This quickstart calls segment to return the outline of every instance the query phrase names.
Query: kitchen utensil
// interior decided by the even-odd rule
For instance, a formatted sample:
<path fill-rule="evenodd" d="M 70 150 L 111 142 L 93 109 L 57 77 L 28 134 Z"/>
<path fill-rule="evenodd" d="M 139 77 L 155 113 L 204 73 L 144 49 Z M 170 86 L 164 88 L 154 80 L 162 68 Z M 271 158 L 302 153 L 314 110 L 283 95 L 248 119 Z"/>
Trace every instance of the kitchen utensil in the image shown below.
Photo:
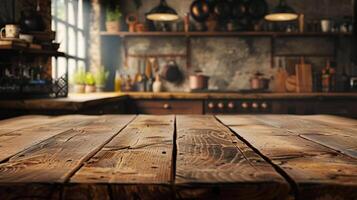
<path fill-rule="evenodd" d="M 247 12 L 251 19 L 256 20 L 260 20 L 264 18 L 264 17 L 268 12 L 268 6 L 265 0 L 250 0 L 248 1 L 247 2 Z"/>
<path fill-rule="evenodd" d="M 189 79 L 190 85 L 190 89 L 193 90 L 203 90 L 208 89 L 208 85 L 209 77 L 204 75 L 203 75 L 201 71 L 196 71 L 194 75 L 190 75 Z"/>
<path fill-rule="evenodd" d="M 135 32 L 135 26 L 138 22 L 138 16 L 132 13 L 130 14 L 128 14 L 126 18 L 126 23 L 127 23 L 129 28 L 129 32 Z"/>
<path fill-rule="evenodd" d="M 181 83 L 183 80 L 183 75 L 177 64 L 175 60 L 168 60 L 162 72 L 162 77 L 169 82 L 177 84 Z"/>
<path fill-rule="evenodd" d="M 253 77 L 250 80 L 251 85 L 251 89 L 256 90 L 268 90 L 269 88 L 269 86 L 270 80 L 266 78 L 264 78 L 264 74 L 263 74 L 259 72 L 255 73 Z"/>
<path fill-rule="evenodd" d="M 37 2 L 37 6 L 36 10 L 26 10 L 21 12 L 21 16 L 20 21 L 21 29 L 25 31 L 44 31 L 46 27 L 45 24 L 45 23 L 41 14 L 41 12 L 39 0 Z"/>
<path fill-rule="evenodd" d="M 155 57 L 151 57 L 147 60 L 149 60 L 151 67 L 152 65 L 152 69 L 156 74 L 159 70 L 159 65 L 157 59 Z"/>
<path fill-rule="evenodd" d="M 286 89 L 289 92 L 296 92 L 297 87 L 296 83 L 297 79 L 295 75 L 291 75 L 293 76 L 290 76 L 287 78 L 285 83 Z"/>
<path fill-rule="evenodd" d="M 304 32 L 305 28 L 305 18 L 304 14 L 300 14 L 298 19 L 299 23 L 299 32 L 302 33 Z"/>
<path fill-rule="evenodd" d="M 184 30 L 185 32 L 189 32 L 190 30 L 190 17 L 189 13 L 186 13 L 184 17 Z"/>
<path fill-rule="evenodd" d="M 310 64 L 306 64 L 303 57 L 300 60 L 300 64 L 297 64 L 295 68 L 297 81 L 296 83 L 297 87 L 296 90 L 298 93 L 307 92 L 312 92 L 312 68 Z"/>
<path fill-rule="evenodd" d="M 226 0 L 219 0 L 214 6 L 213 13 L 217 16 L 218 20 L 223 21 L 227 20 L 232 17 L 232 11 L 233 11 L 232 7 L 232 3 L 230 1 Z"/>
<path fill-rule="evenodd" d="M 203 22 L 208 19 L 208 18 L 210 15 L 210 7 L 209 3 L 205 0 L 195 0 L 191 5 L 190 10 L 191 16 L 198 22 Z"/>
<path fill-rule="evenodd" d="M 351 77 L 350 80 L 350 90 L 353 91 L 357 91 L 357 77 Z"/>
<path fill-rule="evenodd" d="M 246 15 L 248 11 L 247 10 L 247 5 L 245 1 L 243 0 L 237 0 L 233 2 L 232 7 L 232 18 L 234 19 L 238 19 L 238 20 L 242 18 Z"/>
<path fill-rule="evenodd" d="M 15 24 L 6 24 L 8 25 L 4 25 L 6 26 L 0 30 L 0 34 L 1 38 L 19 38 L 19 34 L 20 30 L 19 26 Z"/>
<path fill-rule="evenodd" d="M 162 90 L 162 83 L 160 79 L 160 76 L 157 74 L 156 74 L 154 83 L 153 84 L 153 89 L 152 87 L 153 92 L 161 92 Z"/>
<path fill-rule="evenodd" d="M 151 78 L 153 76 L 153 72 L 152 67 L 153 69 L 152 65 L 152 61 L 151 63 L 149 59 L 146 60 L 145 74 L 147 78 Z"/>
<path fill-rule="evenodd" d="M 278 92 L 282 93 L 286 92 L 286 89 L 285 84 L 287 77 L 288 79 L 288 74 L 285 68 L 280 67 L 276 73 L 274 77 L 275 79 L 275 81 L 274 92 Z"/>
<path fill-rule="evenodd" d="M 29 43 L 33 43 L 34 36 L 27 34 L 20 34 L 19 37 L 19 39 L 21 39 Z"/>
<path fill-rule="evenodd" d="M 331 21 L 329 20 L 321 20 L 321 26 L 322 32 L 326 32 L 324 33 L 328 32 L 331 32 Z"/>

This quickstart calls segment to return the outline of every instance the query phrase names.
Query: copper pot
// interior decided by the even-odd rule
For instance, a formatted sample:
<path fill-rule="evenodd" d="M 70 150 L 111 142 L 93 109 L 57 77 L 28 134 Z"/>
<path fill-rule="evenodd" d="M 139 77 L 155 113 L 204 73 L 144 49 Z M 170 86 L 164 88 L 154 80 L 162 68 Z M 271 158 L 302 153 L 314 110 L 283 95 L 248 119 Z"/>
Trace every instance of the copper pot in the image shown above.
<path fill-rule="evenodd" d="M 198 73 L 194 75 L 190 75 L 189 79 L 190 83 L 190 89 L 193 90 L 203 90 L 208 89 L 208 85 L 209 77 L 199 73 Z"/>
<path fill-rule="evenodd" d="M 251 89 L 256 90 L 267 90 L 269 89 L 269 85 L 270 81 L 269 79 L 263 77 L 263 74 L 260 74 L 259 72 L 257 73 L 256 73 L 254 77 L 250 79 Z"/>

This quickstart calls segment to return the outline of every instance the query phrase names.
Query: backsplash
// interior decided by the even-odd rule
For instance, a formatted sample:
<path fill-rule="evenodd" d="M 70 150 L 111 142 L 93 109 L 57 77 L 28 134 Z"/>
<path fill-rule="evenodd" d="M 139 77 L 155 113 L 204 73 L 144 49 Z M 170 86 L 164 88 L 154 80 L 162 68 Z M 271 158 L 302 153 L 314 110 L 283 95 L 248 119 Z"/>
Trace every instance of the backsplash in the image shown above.
<path fill-rule="evenodd" d="M 191 39 L 191 67 L 187 68 L 185 58 L 175 58 L 186 77 L 198 69 L 202 70 L 204 74 L 210 76 L 209 89 L 227 91 L 235 91 L 250 88 L 249 79 L 258 71 L 265 74 L 268 77 L 273 77 L 279 62 L 288 68 L 288 71 L 292 72 L 295 64 L 299 61 L 299 57 L 286 57 L 278 56 L 274 57 L 275 65 L 271 65 L 272 46 L 270 37 L 196 37 Z M 294 37 L 290 38 L 278 38 L 275 40 L 274 51 L 275 55 L 288 54 L 300 55 L 307 54 L 313 56 L 305 58 L 306 62 L 311 63 L 314 71 L 320 71 L 326 64 L 326 60 L 332 60 L 331 55 L 336 55 L 337 60 L 333 60 L 338 64 L 338 73 L 342 73 L 342 68 L 349 66 L 349 55 L 350 50 L 348 38 L 319 37 L 311 37 L 297 38 Z M 186 52 L 186 39 L 183 37 L 154 37 L 150 38 L 126 38 L 127 45 L 129 54 L 164 54 L 179 53 L 181 54 Z M 288 1 L 297 11 L 305 10 L 306 19 L 320 19 L 326 16 L 330 16 L 338 18 L 343 18 L 337 13 L 344 13 L 350 16 L 352 12 L 351 7 L 347 6 L 352 2 L 345 0 L 342 2 L 337 2 L 329 0 L 319 1 L 306 1 L 302 2 Z M 111 43 L 122 44 L 114 39 L 106 39 L 101 42 L 104 46 L 108 45 L 110 50 L 104 50 L 105 54 L 116 51 L 115 56 L 105 55 L 103 59 L 119 57 L 121 61 L 105 61 L 108 68 L 114 73 L 114 70 L 119 68 L 122 73 L 133 75 L 137 72 L 138 59 L 130 57 L 128 61 L 128 68 L 124 68 L 124 52 Z M 172 0 L 168 2 L 181 16 L 190 9 L 191 0 Z M 165 83 L 165 87 L 167 91 L 189 91 L 188 78 L 186 81 L 179 85 Z M 144 13 L 157 4 L 159 1 L 142 1 L 142 5 L 137 13 L 143 21 Z M 122 0 L 122 8 L 128 12 L 133 9 L 133 2 Z M 318 4 L 321 9 L 315 10 L 305 8 L 308 4 L 316 6 Z M 160 65 L 162 69 L 165 64 L 166 59 L 160 58 Z M 276 5 L 277 1 L 268 1 L 270 7 Z M 327 55 L 326 57 L 317 57 L 316 54 L 320 54 Z M 339 45 L 339 51 L 335 52 L 336 45 Z M 111 90 L 114 87 L 110 85 Z"/>

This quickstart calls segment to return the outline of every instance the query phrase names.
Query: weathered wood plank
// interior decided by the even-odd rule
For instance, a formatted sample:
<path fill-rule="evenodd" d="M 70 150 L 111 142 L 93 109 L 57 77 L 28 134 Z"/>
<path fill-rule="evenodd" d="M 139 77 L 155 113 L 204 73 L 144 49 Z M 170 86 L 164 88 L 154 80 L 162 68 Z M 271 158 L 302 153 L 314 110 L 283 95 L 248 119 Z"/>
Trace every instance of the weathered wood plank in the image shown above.
<path fill-rule="evenodd" d="M 357 160 L 339 153 L 333 150 L 311 141 L 304 139 L 298 135 L 303 131 L 304 126 L 300 124 L 296 124 L 295 118 L 290 116 L 260 116 L 253 115 L 249 116 L 218 116 L 219 120 L 226 124 L 240 136 L 260 152 L 271 160 L 274 164 L 278 166 L 294 181 L 292 184 L 297 186 L 296 191 L 299 199 L 357 199 L 357 164 Z M 312 124 L 306 128 L 313 128 Z"/>
<path fill-rule="evenodd" d="M 19 117 L 3 120 L 0 121 L 0 135 L 4 134 L 17 130 L 33 126 L 43 124 L 50 122 L 54 119 L 53 118 L 46 116 L 33 115 L 29 116 L 25 116 Z"/>
<path fill-rule="evenodd" d="M 357 130 L 353 130 L 349 128 L 345 128 L 334 126 L 329 126 L 319 122 L 319 120 L 312 121 L 310 116 L 310 120 L 295 116 L 282 117 L 275 115 L 271 115 L 267 116 L 261 116 L 257 119 L 264 123 L 271 125 L 278 128 L 281 128 L 295 134 L 299 135 L 299 136 L 317 143 L 325 146 L 352 157 L 357 159 Z M 316 120 L 320 117 L 315 117 Z"/>
<path fill-rule="evenodd" d="M 0 162 L 2 162 L 14 155 L 26 149 L 58 134 L 66 131 L 77 126 L 84 125 L 91 122 L 89 120 L 94 118 L 89 116 L 83 117 L 77 116 L 68 116 L 52 118 L 50 121 L 46 118 L 41 118 L 34 117 L 33 120 L 38 122 L 29 122 L 31 123 L 30 127 L 27 127 L 28 123 L 25 125 L 19 125 L 19 127 L 24 127 L 24 128 L 11 131 L 0 135 Z M 16 125 L 16 117 L 14 122 L 4 126 Z"/>
<path fill-rule="evenodd" d="M 172 163 L 174 132 L 174 126 L 175 116 L 152 116 L 140 115 L 132 122 L 118 135 L 91 159 L 71 178 L 70 182 L 76 184 L 71 187 L 67 188 L 64 194 L 70 196 L 76 191 L 81 194 L 92 194 L 99 189 L 95 186 L 87 187 L 78 187 L 78 184 L 86 184 L 91 183 L 100 187 L 104 184 L 111 184 L 104 193 L 104 197 L 111 195 L 118 199 L 170 199 L 172 196 L 172 191 L 170 185 L 172 181 Z M 78 198 L 81 199 L 88 199 L 92 195 L 85 195 Z"/>
<path fill-rule="evenodd" d="M 176 172 L 176 181 L 177 198 L 220 199 L 286 199 L 289 189 L 288 183 L 275 171 L 271 165 L 266 162 L 251 149 L 242 142 L 227 128 L 221 124 L 212 116 L 177 116 L 177 149 Z"/>
<path fill-rule="evenodd" d="M 108 116 L 92 117 L 88 122 L 87 117 L 78 116 L 78 121 L 82 121 L 82 123 L 74 122 L 78 125 L 66 131 L 38 144 L 33 146 L 25 151 L 9 159 L 7 162 L 0 164 L 0 194 L 5 196 L 14 194 L 7 194 L 8 184 L 13 184 L 12 190 L 23 191 L 22 186 L 26 184 L 43 183 L 43 193 L 51 193 L 53 189 L 53 184 L 66 182 L 69 178 L 82 164 L 103 147 L 103 145 L 109 141 L 123 129 L 125 125 L 129 123 L 135 116 Z M 32 199 L 32 193 L 20 195 L 27 196 Z M 49 126 L 44 127 L 47 132 L 51 131 Z M 48 187 L 45 186 L 47 182 Z"/>
<path fill-rule="evenodd" d="M 297 116 L 297 117 L 305 119 L 309 119 L 315 121 L 323 122 L 327 125 L 330 124 L 334 126 L 345 127 L 350 127 L 348 128 L 354 127 L 352 128 L 357 128 L 357 120 L 355 119 L 348 118 L 344 117 L 329 115 L 307 115 L 305 116 Z"/>

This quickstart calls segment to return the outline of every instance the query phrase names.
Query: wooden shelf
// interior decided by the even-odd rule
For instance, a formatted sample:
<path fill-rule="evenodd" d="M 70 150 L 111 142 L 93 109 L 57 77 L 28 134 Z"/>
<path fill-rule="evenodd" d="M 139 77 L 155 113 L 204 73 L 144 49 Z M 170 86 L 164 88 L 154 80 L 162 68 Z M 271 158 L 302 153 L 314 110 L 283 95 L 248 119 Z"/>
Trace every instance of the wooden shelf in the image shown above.
<path fill-rule="evenodd" d="M 14 46 L 8 45 L 10 46 L 0 46 L 0 52 L 20 53 L 29 54 L 44 55 L 49 56 L 62 57 L 66 57 L 66 54 L 62 52 L 60 52 L 53 50 L 36 49 L 32 49 L 27 47 L 18 46 Z"/>
<path fill-rule="evenodd" d="M 106 32 L 99 33 L 103 36 L 107 36 L 128 37 L 160 37 L 158 36 L 167 37 L 240 37 L 238 36 L 245 37 L 257 36 L 262 37 L 329 37 L 350 36 L 353 34 L 349 33 L 324 33 L 316 32 L 296 33 L 274 32 L 118 32 L 116 33 Z"/>

